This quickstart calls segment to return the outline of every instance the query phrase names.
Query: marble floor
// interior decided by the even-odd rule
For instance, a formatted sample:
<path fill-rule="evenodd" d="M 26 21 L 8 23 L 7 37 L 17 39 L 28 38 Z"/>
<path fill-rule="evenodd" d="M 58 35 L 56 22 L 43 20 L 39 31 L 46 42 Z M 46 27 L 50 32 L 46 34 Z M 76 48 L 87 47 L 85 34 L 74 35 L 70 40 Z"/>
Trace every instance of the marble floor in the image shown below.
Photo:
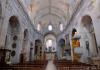
<path fill-rule="evenodd" d="M 57 70 L 56 66 L 54 65 L 52 60 L 49 60 L 45 70 Z"/>

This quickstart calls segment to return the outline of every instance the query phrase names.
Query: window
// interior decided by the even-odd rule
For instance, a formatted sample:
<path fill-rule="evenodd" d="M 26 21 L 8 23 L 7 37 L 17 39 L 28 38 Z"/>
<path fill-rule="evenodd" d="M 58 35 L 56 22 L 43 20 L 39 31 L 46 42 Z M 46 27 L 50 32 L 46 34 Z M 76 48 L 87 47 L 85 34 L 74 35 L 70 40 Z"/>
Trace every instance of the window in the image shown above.
<path fill-rule="evenodd" d="M 41 29 L 41 25 L 39 23 L 37 26 L 37 30 L 40 31 Z"/>
<path fill-rule="evenodd" d="M 50 39 L 48 40 L 47 40 L 46 44 L 47 48 L 50 47 L 52 47 L 52 40 Z"/>
<path fill-rule="evenodd" d="M 52 25 L 49 25 L 48 28 L 49 31 L 52 31 Z"/>
<path fill-rule="evenodd" d="M 64 24 L 60 23 L 60 31 L 63 31 L 63 25 Z"/>

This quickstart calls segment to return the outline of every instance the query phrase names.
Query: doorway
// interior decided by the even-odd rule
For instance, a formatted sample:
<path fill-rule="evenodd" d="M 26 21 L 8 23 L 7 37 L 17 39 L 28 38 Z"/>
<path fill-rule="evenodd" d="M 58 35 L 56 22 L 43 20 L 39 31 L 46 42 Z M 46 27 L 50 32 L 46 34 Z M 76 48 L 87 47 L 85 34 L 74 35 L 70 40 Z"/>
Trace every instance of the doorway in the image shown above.
<path fill-rule="evenodd" d="M 48 60 L 54 60 L 55 58 L 57 45 L 56 44 L 56 38 L 53 34 L 49 34 L 45 36 L 44 40 L 45 50 L 44 49 L 45 53 L 45 59 Z"/>
<path fill-rule="evenodd" d="M 82 25 L 85 29 L 86 34 L 88 35 L 89 41 L 89 46 L 88 50 L 91 50 L 89 52 L 93 55 L 91 56 L 96 56 L 98 52 L 96 39 L 95 32 L 92 19 L 91 16 L 87 15 L 86 15 L 82 17 Z"/>

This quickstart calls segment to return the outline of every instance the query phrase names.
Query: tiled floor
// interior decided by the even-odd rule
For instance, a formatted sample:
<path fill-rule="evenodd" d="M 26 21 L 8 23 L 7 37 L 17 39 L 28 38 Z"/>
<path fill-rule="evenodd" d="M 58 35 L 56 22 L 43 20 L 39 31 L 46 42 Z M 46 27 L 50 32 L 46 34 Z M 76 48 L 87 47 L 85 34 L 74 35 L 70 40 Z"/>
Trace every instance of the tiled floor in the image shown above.
<path fill-rule="evenodd" d="M 54 65 L 52 60 L 50 60 L 50 62 L 49 60 L 45 70 L 57 70 L 56 66 Z"/>

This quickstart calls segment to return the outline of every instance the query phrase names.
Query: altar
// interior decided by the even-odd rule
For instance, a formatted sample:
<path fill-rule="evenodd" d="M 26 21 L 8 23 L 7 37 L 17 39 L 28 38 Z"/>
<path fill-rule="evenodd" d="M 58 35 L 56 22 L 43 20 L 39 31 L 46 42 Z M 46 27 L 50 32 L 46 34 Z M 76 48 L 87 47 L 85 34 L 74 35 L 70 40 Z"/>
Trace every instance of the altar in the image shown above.
<path fill-rule="evenodd" d="M 46 52 L 45 54 L 46 60 L 55 60 L 56 56 L 55 57 L 56 53 L 57 52 Z"/>

